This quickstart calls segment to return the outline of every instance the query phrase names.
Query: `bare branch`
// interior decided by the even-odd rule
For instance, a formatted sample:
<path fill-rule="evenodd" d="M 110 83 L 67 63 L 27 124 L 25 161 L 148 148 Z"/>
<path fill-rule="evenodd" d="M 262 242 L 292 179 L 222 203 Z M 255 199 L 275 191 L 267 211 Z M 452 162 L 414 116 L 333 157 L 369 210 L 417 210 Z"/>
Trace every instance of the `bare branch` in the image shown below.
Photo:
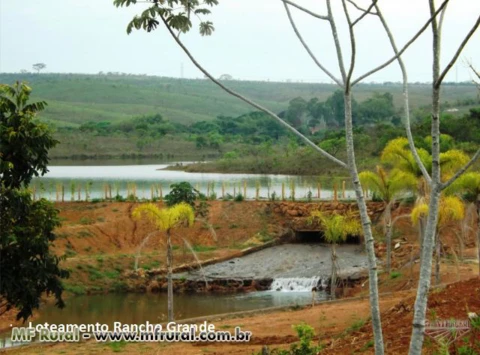
<path fill-rule="evenodd" d="M 450 0 L 444 0 L 444 1 L 437 11 L 435 13 L 422 27 L 404 46 L 396 55 L 385 62 L 379 66 L 362 75 L 352 82 L 352 87 L 369 76 L 381 70 L 389 65 L 404 53 L 408 49 L 411 44 L 415 42 L 418 37 L 423 33 L 430 24 L 435 17 L 440 13 Z"/>
<path fill-rule="evenodd" d="M 479 15 L 476 22 L 473 26 L 470 31 L 464 39 L 451 60 L 435 82 L 435 88 L 439 88 L 442 83 L 442 82 L 449 71 L 453 66 L 463 50 L 466 45 L 470 39 L 476 31 L 480 25 L 480 17 Z"/>
<path fill-rule="evenodd" d="M 281 0 L 285 5 L 288 4 L 312 16 L 323 20 L 330 21 L 329 17 L 327 16 L 320 15 L 313 12 L 293 2 L 288 0 Z"/>
<path fill-rule="evenodd" d="M 346 4 L 346 0 L 342 0 L 342 4 L 349 28 L 349 34 L 351 46 L 351 58 L 350 65 L 346 80 L 345 81 L 345 85 L 348 92 L 351 88 L 350 84 L 355 64 L 356 56 L 356 47 L 355 36 L 353 28 L 354 24 L 352 24 L 349 12 Z"/>
<path fill-rule="evenodd" d="M 328 17 L 336 50 L 337 58 L 337 59 L 342 77 L 343 81 L 346 86 L 346 79 L 347 77 L 343 60 L 342 50 L 341 47 L 336 26 L 333 15 L 331 7 L 331 1 L 327 0 Z"/>
<path fill-rule="evenodd" d="M 327 75 L 338 85 L 343 88 L 343 83 L 337 78 L 327 69 L 320 63 L 309 47 L 304 40 L 297 28 L 290 11 L 286 2 L 282 0 L 284 4 L 290 23 L 291 24 L 293 29 L 299 40 L 302 44 L 310 56 L 318 67 Z"/>
<path fill-rule="evenodd" d="M 402 73 L 403 83 L 404 108 L 405 112 L 405 126 L 408 143 L 413 156 L 423 175 L 428 185 L 431 185 L 431 178 L 428 172 L 419 155 L 414 142 L 413 135 L 411 131 L 410 114 L 409 102 L 408 85 L 408 77 L 405 65 L 403 60 L 400 55 L 397 59 Z M 383 26 L 388 37 L 393 50 L 396 55 L 398 55 L 398 49 L 393 35 L 378 5 L 375 5 L 376 10 L 379 18 Z"/>
<path fill-rule="evenodd" d="M 467 63 L 468 66 L 473 72 L 477 77 L 480 81 L 480 72 L 479 72 L 474 68 L 472 63 L 470 62 Z"/>
<path fill-rule="evenodd" d="M 368 14 L 368 13 L 373 15 L 377 15 L 377 13 L 376 12 L 372 12 L 368 10 L 366 10 L 357 5 L 353 0 L 346 0 L 350 3 L 357 9 L 360 11 L 361 11 Z M 375 4 L 378 1 L 374 1 Z M 371 10 L 372 7 L 368 8 Z"/>
<path fill-rule="evenodd" d="M 365 12 L 360 16 L 353 22 L 352 26 L 354 26 L 362 20 L 367 14 L 377 15 L 377 13 L 372 13 L 371 11 L 373 7 L 377 4 L 378 0 L 373 0 L 371 5 L 366 9 L 368 10 L 361 10 Z M 352 1 L 350 0 L 346 0 L 348 1 L 358 8 L 356 4 Z"/>
<path fill-rule="evenodd" d="M 443 190 L 448 187 L 457 179 L 467 170 L 471 167 L 480 156 L 480 149 L 478 149 L 474 155 L 466 165 L 459 170 L 458 170 L 456 174 L 446 182 L 440 185 L 442 191 Z"/>
<path fill-rule="evenodd" d="M 294 128 L 284 121 L 274 113 L 268 109 L 262 106 L 225 86 L 217 80 L 205 69 L 200 65 L 189 51 L 175 34 L 172 29 L 168 24 L 163 16 L 160 16 L 164 24 L 171 35 L 177 43 L 187 55 L 194 65 L 206 76 L 213 82 L 231 95 L 234 96 L 274 118 L 276 121 L 289 130 L 311 147 L 325 157 L 334 162 L 342 167 L 347 168 L 347 164 L 331 155 L 327 152 L 319 147 L 314 143 L 299 132 Z"/>

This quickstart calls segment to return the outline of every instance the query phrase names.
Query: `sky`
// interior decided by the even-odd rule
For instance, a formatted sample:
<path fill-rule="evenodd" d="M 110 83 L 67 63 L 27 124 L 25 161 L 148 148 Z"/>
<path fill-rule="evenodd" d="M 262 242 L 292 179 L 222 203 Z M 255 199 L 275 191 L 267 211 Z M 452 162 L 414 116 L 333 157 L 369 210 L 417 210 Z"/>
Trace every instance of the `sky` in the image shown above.
<path fill-rule="evenodd" d="M 204 75 L 193 65 L 164 28 L 160 26 L 155 32 L 136 31 L 127 36 L 126 27 L 131 18 L 145 9 L 146 4 L 137 4 L 128 8 L 115 8 L 112 0 L 0 0 L 0 72 L 32 71 L 32 64 L 41 62 L 47 65 L 44 72 L 65 73 L 82 73 L 119 72 L 173 77 L 200 78 Z M 306 82 L 332 82 L 314 63 L 300 43 L 292 29 L 281 0 L 219 0 L 220 4 L 212 9 L 212 14 L 203 18 L 214 22 L 215 32 L 211 37 L 201 37 L 196 30 L 181 36 L 181 39 L 202 65 L 216 77 L 227 73 L 235 79 Z M 393 52 L 377 17 L 369 16 L 355 27 L 358 53 L 354 74 L 357 77 L 390 58 Z M 397 41 L 399 47 L 408 41 L 429 18 L 428 0 L 379 0 L 382 10 Z M 446 65 L 480 14 L 480 0 L 451 0 L 446 12 L 442 40 L 442 66 Z M 291 7 L 294 19 L 302 35 L 317 57 L 326 67 L 339 76 L 338 64 L 328 23 Z M 410 82 L 431 82 L 431 32 L 428 28 L 417 42 L 410 47 L 404 55 Z M 447 77 L 446 81 L 465 81 L 473 78 L 466 64 L 468 60 L 480 69 L 480 29 L 468 43 L 458 62 Z M 350 46 L 340 0 L 332 0 L 346 65 L 350 62 Z M 401 75 L 396 62 L 380 72 L 368 78 L 365 82 L 401 81 Z M 326 14 L 325 2 L 316 0 L 291 0 L 320 14 Z M 369 0 L 357 0 L 358 4 L 366 7 Z M 352 8 L 351 17 L 359 16 L 359 12 Z M 193 23 L 194 29 L 198 28 L 198 21 Z"/>

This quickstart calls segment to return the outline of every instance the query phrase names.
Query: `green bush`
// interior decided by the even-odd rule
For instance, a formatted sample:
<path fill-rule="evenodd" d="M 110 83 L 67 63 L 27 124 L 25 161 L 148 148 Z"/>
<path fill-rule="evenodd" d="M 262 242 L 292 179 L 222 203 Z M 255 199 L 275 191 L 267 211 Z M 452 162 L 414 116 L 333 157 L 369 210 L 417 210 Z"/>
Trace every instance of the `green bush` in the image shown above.
<path fill-rule="evenodd" d="M 402 274 L 400 272 L 396 271 L 392 271 L 390 275 L 390 279 L 394 279 L 399 278 Z"/>
<path fill-rule="evenodd" d="M 182 182 L 170 185 L 171 190 L 169 194 L 166 195 L 164 199 L 167 205 L 168 206 L 172 206 L 182 202 L 184 202 L 194 207 L 195 201 L 200 194 L 198 190 L 194 189 L 190 183 L 186 182 Z"/>
<path fill-rule="evenodd" d="M 244 200 L 244 196 L 240 193 L 238 193 L 235 197 L 234 201 L 239 202 L 245 201 Z"/>
<path fill-rule="evenodd" d="M 291 327 L 296 331 L 300 341 L 301 342 L 290 345 L 290 350 L 281 350 L 275 349 L 270 353 L 281 355 L 315 355 L 323 348 L 318 345 L 312 345 L 312 341 L 315 336 L 314 328 L 307 324 L 302 323 Z"/>

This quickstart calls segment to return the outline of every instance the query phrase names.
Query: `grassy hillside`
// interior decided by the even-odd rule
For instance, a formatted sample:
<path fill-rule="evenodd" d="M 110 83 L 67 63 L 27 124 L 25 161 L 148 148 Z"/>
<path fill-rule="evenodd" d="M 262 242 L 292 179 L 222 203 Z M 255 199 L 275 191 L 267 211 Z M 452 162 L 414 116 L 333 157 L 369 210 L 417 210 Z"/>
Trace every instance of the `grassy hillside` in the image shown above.
<path fill-rule="evenodd" d="M 119 75 L 46 74 L 0 74 L 0 83 L 12 84 L 16 80 L 28 81 L 33 88 L 32 99 L 37 100 L 46 100 L 49 105 L 46 111 L 42 113 L 42 118 L 59 126 L 77 126 L 88 121 L 121 121 L 138 115 L 159 113 L 168 120 L 185 124 L 214 118 L 219 115 L 236 116 L 252 111 L 251 107 L 228 95 L 208 80 L 199 80 Z M 330 84 L 289 83 L 264 82 L 229 81 L 228 86 L 249 97 L 253 98 L 273 111 L 278 112 L 285 109 L 291 99 L 300 96 L 307 100 L 315 96 L 323 101 L 338 88 Z M 376 92 L 389 92 L 393 93 L 395 107 L 401 107 L 401 86 L 397 84 L 364 84 L 356 88 L 355 97 L 357 101 L 362 101 Z M 444 101 L 454 102 L 459 99 L 475 98 L 477 94 L 474 85 L 448 86 L 443 89 Z M 430 90 L 429 85 L 419 84 L 410 87 L 412 108 L 429 104 Z"/>

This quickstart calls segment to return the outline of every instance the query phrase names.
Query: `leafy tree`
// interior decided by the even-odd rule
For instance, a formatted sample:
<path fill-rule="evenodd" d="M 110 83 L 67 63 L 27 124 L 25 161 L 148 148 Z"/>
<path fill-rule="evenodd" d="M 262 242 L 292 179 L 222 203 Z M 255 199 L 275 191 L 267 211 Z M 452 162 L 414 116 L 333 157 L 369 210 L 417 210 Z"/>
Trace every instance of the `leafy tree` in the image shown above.
<path fill-rule="evenodd" d="M 58 307 L 63 308 L 62 287 L 60 279 L 68 277 L 68 272 L 59 268 L 60 258 L 52 254 L 49 249 L 55 238 L 53 231 L 59 225 L 58 212 L 51 203 L 43 199 L 32 201 L 29 191 L 22 189 L 8 189 L 2 186 L 0 190 L 0 222 L 2 230 L 0 238 L 0 270 L 2 270 L 0 278 L 0 293 L 2 300 L 0 307 L 0 315 L 13 307 L 18 309 L 17 319 L 27 320 L 32 314 L 34 309 L 39 307 L 42 294 L 53 294 Z"/>
<path fill-rule="evenodd" d="M 289 106 L 285 114 L 285 118 L 291 125 L 297 129 L 301 127 L 302 123 L 302 119 L 307 110 L 307 102 L 302 98 L 298 97 L 293 99 L 289 102 Z"/>
<path fill-rule="evenodd" d="M 346 140 L 344 136 L 340 137 L 322 140 L 319 144 L 320 147 L 334 156 L 338 156 L 337 155 L 340 151 L 344 151 L 344 150 L 346 146 Z"/>
<path fill-rule="evenodd" d="M 34 309 L 39 307 L 41 297 L 44 292 L 54 295 L 57 307 L 63 307 L 61 278 L 68 277 L 68 272 L 59 268 L 60 258 L 50 253 L 49 248 L 55 239 L 53 231 L 59 224 L 58 212 L 51 203 L 43 199 L 32 201 L 30 193 L 26 188 L 34 175 L 44 174 L 47 170 L 48 158 L 48 150 L 57 143 L 46 126 L 33 120 L 37 112 L 42 110 L 46 104 L 42 102 L 36 103 L 27 103 L 31 89 L 25 84 L 17 82 L 14 86 L 0 85 L 0 230 L 0 295 L 2 299 L 0 306 L 0 314 L 15 306 L 19 311 L 16 318 L 26 320 L 31 316 Z"/>
<path fill-rule="evenodd" d="M 198 190 L 194 189 L 194 187 L 188 182 L 182 182 L 170 185 L 171 190 L 170 193 L 165 196 L 165 201 L 168 206 L 173 206 L 182 202 L 194 207 L 195 201 L 200 194 Z"/>
<path fill-rule="evenodd" d="M 393 101 L 393 97 L 391 93 L 385 93 L 383 94 L 375 93 L 372 98 L 370 98 L 362 102 L 358 105 L 358 109 L 359 123 L 365 124 L 369 124 L 376 123 L 383 121 L 387 121 L 391 119 L 395 112 Z"/>
<path fill-rule="evenodd" d="M 352 235 L 360 235 L 362 232 L 362 228 L 359 220 L 351 215 L 329 214 L 319 211 L 313 211 L 311 214 L 309 219 L 310 223 L 319 223 L 323 228 L 324 237 L 327 242 L 331 244 L 331 261 L 332 265 L 331 280 L 331 295 L 334 299 L 335 295 L 338 267 L 337 263 L 336 244 L 346 240 L 347 236 Z"/>
<path fill-rule="evenodd" d="M 188 226 L 192 226 L 194 222 L 194 214 L 193 209 L 189 204 L 182 202 L 172 207 L 164 209 L 160 209 L 155 205 L 150 203 L 141 205 L 134 209 L 132 216 L 138 220 L 144 216 L 149 220 L 154 223 L 157 229 L 166 233 L 167 241 L 167 263 L 168 295 L 168 321 L 170 322 L 174 320 L 173 309 L 173 282 L 172 277 L 173 257 L 171 239 L 172 230 L 183 225 Z"/>
<path fill-rule="evenodd" d="M 458 197 L 452 196 L 443 196 L 440 200 L 438 219 L 435 240 L 435 252 L 436 256 L 435 261 L 435 274 L 436 284 L 440 284 L 440 261 L 441 247 L 440 232 L 443 227 L 454 221 L 461 221 L 464 217 L 464 206 L 462 201 Z M 411 217 L 414 224 L 418 224 L 420 219 L 421 218 L 427 216 L 430 208 L 426 202 L 419 203 L 412 210 Z"/>
<path fill-rule="evenodd" d="M 391 270 L 391 248 L 392 226 L 392 217 L 391 212 L 392 206 L 401 193 L 414 190 L 417 184 L 417 179 L 412 175 L 399 170 L 394 170 L 388 173 L 380 166 L 377 165 L 376 172 L 366 171 L 360 173 L 359 176 L 363 186 L 370 189 L 374 193 L 381 198 L 385 205 L 385 210 L 384 214 L 385 222 L 385 239 L 387 247 L 387 254 L 386 269 L 389 274 Z"/>
<path fill-rule="evenodd" d="M 37 71 L 38 74 L 41 70 L 42 70 L 46 68 L 46 64 L 44 63 L 37 63 L 32 65 L 33 69 Z"/>
<path fill-rule="evenodd" d="M 47 166 L 49 161 L 48 156 L 48 150 L 54 147 L 59 142 L 53 139 L 47 125 L 35 121 L 36 114 L 45 108 L 46 102 L 28 103 L 31 88 L 24 83 L 17 82 L 14 86 L 0 85 L 0 172 L 2 185 L 7 188 L 19 188 L 29 184 L 33 176 L 43 175 L 48 171 Z"/>

